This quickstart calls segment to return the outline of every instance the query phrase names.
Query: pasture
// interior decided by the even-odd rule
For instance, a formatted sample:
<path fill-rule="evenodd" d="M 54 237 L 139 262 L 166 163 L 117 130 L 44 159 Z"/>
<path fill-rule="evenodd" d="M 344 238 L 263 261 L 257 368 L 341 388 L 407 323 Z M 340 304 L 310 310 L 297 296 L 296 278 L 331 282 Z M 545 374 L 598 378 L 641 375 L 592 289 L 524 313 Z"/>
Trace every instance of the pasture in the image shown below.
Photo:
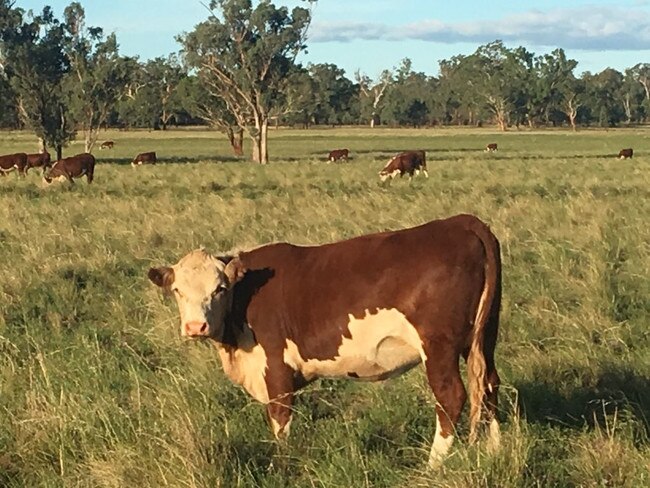
<path fill-rule="evenodd" d="M 223 137 L 209 131 L 109 132 L 101 136 L 116 141 L 114 150 L 96 150 L 95 181 L 42 188 L 39 170 L 20 180 L 12 173 L 0 182 L 0 486 L 157 487 L 406 487 L 650 486 L 650 132 L 644 130 L 498 133 L 487 130 L 334 129 L 301 131 L 270 131 L 271 165 L 259 166 L 234 160 Z M 501 379 L 502 450 L 496 456 L 466 444 L 467 406 L 451 456 L 439 472 L 427 472 L 425 466 L 435 427 L 434 403 L 421 367 L 397 379 L 379 383 L 325 380 L 310 385 L 298 397 L 289 442 L 282 446 L 273 441 L 263 409 L 224 377 L 215 353 L 208 344 L 180 340 L 177 306 L 145 278 L 150 265 L 169 264 L 199 245 L 216 252 L 281 240 L 299 243 L 323 243 L 380 230 L 401 228 L 463 212 L 474 213 L 489 224 L 502 243 L 504 283 L 500 336 L 496 356 Z M 430 178 L 397 179 L 389 186 L 380 185 L 377 173 L 393 153 L 407 149 L 426 149 Z M 1 133 L 0 154 L 37 149 L 32 135 L 24 133 Z M 155 149 L 162 164 L 132 168 L 128 164 L 136 153 Z M 350 148 L 350 163 L 325 164 L 329 149 Z M 634 159 L 621 161 L 614 157 L 623 147 L 634 147 Z M 498 142 L 499 152 L 483 153 L 488 142 Z M 66 157 L 84 150 L 77 143 L 65 151 Z"/>

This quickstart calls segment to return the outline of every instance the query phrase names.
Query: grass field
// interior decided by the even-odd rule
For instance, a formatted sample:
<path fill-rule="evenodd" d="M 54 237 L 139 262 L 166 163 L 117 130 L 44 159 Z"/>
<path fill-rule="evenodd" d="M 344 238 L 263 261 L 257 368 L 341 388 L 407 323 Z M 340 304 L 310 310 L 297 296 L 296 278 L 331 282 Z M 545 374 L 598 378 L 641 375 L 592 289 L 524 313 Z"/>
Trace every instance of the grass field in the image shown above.
<path fill-rule="evenodd" d="M 246 486 L 279 487 L 648 487 L 650 478 L 650 131 L 520 132 L 338 129 L 272 132 L 270 153 L 275 162 L 263 167 L 233 160 L 223 137 L 205 131 L 109 132 L 105 138 L 117 141 L 114 151 L 96 151 L 95 183 L 41 187 L 37 170 L 23 180 L 11 174 L 0 183 L 0 487 L 223 487 Z M 380 230 L 401 228 L 463 212 L 474 213 L 488 223 L 503 243 L 504 295 L 497 363 L 502 379 L 502 451 L 491 457 L 482 446 L 467 448 L 467 407 L 451 456 L 438 473 L 424 470 L 434 431 L 434 402 L 420 368 L 395 380 L 372 384 L 330 380 L 314 383 L 299 395 L 288 445 L 274 443 L 262 408 L 224 377 L 214 351 L 206 344 L 180 340 L 177 309 L 145 277 L 150 265 L 171 263 L 200 244 L 219 252 L 283 239 L 297 243 L 322 243 Z M 430 179 L 396 180 L 389 186 L 379 185 L 377 173 L 392 152 L 410 148 L 427 149 Z M 35 150 L 34 137 L 23 133 L 0 133 L 0 153 Z M 137 152 L 155 149 L 166 164 L 134 169 L 126 165 Z M 349 164 L 324 165 L 327 150 L 349 146 L 354 158 Z M 635 159 L 620 162 L 614 156 L 622 147 L 634 147 Z M 482 153 L 487 142 L 499 142 L 499 153 Z M 66 156 L 83 150 L 78 144 L 66 150 Z"/>

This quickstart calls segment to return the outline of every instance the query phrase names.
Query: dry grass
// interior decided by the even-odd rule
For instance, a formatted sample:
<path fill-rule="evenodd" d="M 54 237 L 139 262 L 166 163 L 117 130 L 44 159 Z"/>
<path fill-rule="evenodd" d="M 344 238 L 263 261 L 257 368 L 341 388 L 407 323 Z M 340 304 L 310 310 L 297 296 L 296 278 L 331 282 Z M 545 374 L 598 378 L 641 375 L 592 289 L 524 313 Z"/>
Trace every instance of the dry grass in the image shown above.
<path fill-rule="evenodd" d="M 270 153 L 279 161 L 266 167 L 231 161 L 224 139 L 202 131 L 107 133 L 117 143 L 114 151 L 97 151 L 96 183 L 41 188 L 36 172 L 23 181 L 12 175 L 0 180 L 0 420 L 0 486 L 170 486 L 174 487 L 241 486 L 439 486 L 443 487 L 649 486 L 650 344 L 650 256 L 650 144 L 644 131 L 496 133 L 459 130 L 342 130 L 274 131 Z M 488 222 L 502 241 L 505 283 L 502 328 L 496 357 L 504 383 L 502 452 L 491 457 L 483 448 L 465 446 L 465 421 L 452 456 L 439 473 L 423 470 L 434 429 L 433 400 L 421 371 L 381 384 L 321 381 L 300 394 L 290 444 L 278 447 L 272 440 L 261 408 L 223 377 L 214 352 L 204 345 L 180 341 L 175 307 L 145 280 L 148 265 L 172 262 L 200 244 L 214 250 L 249 247 L 276 240 L 316 244 L 389 228 L 400 228 L 462 212 L 473 212 Z M 391 153 L 408 148 L 427 148 L 430 178 L 380 185 L 376 174 Z M 32 149 L 35 141 L 23 132 L 0 134 L 0 153 Z M 166 164 L 134 169 L 125 165 L 137 152 L 154 149 Z M 328 149 L 349 146 L 354 159 L 348 164 L 324 165 Z M 612 156 L 629 145 L 635 148 L 635 160 L 621 162 Z M 482 153 L 486 142 L 499 142 L 499 153 Z M 67 154 L 82 151 L 75 145 Z"/>

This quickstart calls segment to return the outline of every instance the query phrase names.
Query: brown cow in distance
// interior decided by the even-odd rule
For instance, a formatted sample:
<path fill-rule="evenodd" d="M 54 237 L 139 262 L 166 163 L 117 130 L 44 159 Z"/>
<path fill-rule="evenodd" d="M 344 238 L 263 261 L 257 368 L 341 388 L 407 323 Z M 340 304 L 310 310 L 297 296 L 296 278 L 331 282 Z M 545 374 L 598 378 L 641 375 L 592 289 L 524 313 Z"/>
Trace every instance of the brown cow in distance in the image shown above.
<path fill-rule="evenodd" d="M 448 454 L 467 395 L 458 367 L 461 355 L 467 362 L 470 408 L 470 441 L 475 441 L 483 412 L 488 416 L 491 447 L 498 447 L 499 427 L 495 416 L 499 383 L 494 357 L 499 321 L 501 294 L 501 263 L 499 242 L 487 225 L 473 215 L 458 215 L 447 219 L 432 221 L 413 228 L 371 234 L 329 244 L 309 246 L 275 243 L 224 257 L 214 256 L 201 249 L 191 252 L 173 266 L 150 268 L 148 275 L 151 282 L 173 294 L 180 311 L 180 336 L 209 340 L 216 347 L 225 375 L 266 406 L 273 432 L 278 439 L 288 435 L 295 392 L 317 378 L 334 377 L 380 382 L 422 364 L 436 401 L 437 426 L 428 463 L 437 467 Z"/>
<path fill-rule="evenodd" d="M 48 174 L 44 175 L 44 179 L 47 183 L 51 183 L 55 179 L 61 180 L 66 179 L 72 184 L 74 184 L 73 178 L 79 178 L 86 175 L 88 184 L 92 183 L 94 175 L 95 159 L 93 155 L 88 153 L 83 153 L 77 155 L 59 160 L 54 163 Z"/>
<path fill-rule="evenodd" d="M 497 143 L 488 143 L 486 147 L 485 152 L 493 152 L 498 150 L 498 146 Z"/>
<path fill-rule="evenodd" d="M 618 155 L 619 160 L 620 159 L 624 159 L 633 158 L 633 149 L 631 148 L 627 148 L 625 149 L 621 149 Z"/>
<path fill-rule="evenodd" d="M 25 174 L 27 174 L 30 168 L 42 168 L 43 176 L 51 166 L 51 158 L 50 153 L 46 151 L 41 153 L 28 154 L 25 169 Z"/>
<path fill-rule="evenodd" d="M 114 141 L 110 140 L 106 140 L 108 141 L 104 141 L 100 146 L 100 150 L 107 149 L 113 149 L 114 147 Z"/>
<path fill-rule="evenodd" d="M 15 153 L 12 154 L 0 156 L 0 175 L 3 176 L 12 171 L 17 170 L 19 175 L 24 176 L 25 174 L 25 169 L 27 162 L 27 153 Z"/>
<path fill-rule="evenodd" d="M 380 178 L 382 182 L 390 178 L 391 179 L 399 175 L 401 177 L 405 174 L 409 174 L 409 179 L 411 179 L 414 173 L 417 175 L 421 170 L 428 179 L 428 173 L 426 167 L 426 152 L 421 150 L 419 151 L 409 151 L 401 153 L 393 157 L 379 173 Z"/>
<path fill-rule="evenodd" d="M 347 161 L 349 156 L 349 150 L 347 149 L 336 149 L 338 150 L 333 150 L 329 152 L 328 161 L 333 162 L 334 162 L 340 159 Z"/>
<path fill-rule="evenodd" d="M 134 168 L 136 165 L 149 164 L 155 164 L 157 161 L 156 152 L 144 152 L 146 153 L 141 153 L 136 156 L 131 163 Z"/>

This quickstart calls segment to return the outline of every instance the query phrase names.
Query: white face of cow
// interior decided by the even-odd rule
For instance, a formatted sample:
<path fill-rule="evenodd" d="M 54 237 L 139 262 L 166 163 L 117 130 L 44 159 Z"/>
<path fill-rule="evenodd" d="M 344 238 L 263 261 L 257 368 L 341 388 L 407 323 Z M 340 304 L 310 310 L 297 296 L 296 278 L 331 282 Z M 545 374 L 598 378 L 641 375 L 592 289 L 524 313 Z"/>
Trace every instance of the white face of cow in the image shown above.
<path fill-rule="evenodd" d="M 172 292 L 176 300 L 179 309 L 181 321 L 181 336 L 188 337 L 221 339 L 223 335 L 224 320 L 232 301 L 232 287 L 243 275 L 243 269 L 240 261 L 236 258 L 232 259 L 228 264 L 202 250 L 197 250 L 188 254 L 172 267 L 150 268 L 148 277 L 153 283 Z"/>

